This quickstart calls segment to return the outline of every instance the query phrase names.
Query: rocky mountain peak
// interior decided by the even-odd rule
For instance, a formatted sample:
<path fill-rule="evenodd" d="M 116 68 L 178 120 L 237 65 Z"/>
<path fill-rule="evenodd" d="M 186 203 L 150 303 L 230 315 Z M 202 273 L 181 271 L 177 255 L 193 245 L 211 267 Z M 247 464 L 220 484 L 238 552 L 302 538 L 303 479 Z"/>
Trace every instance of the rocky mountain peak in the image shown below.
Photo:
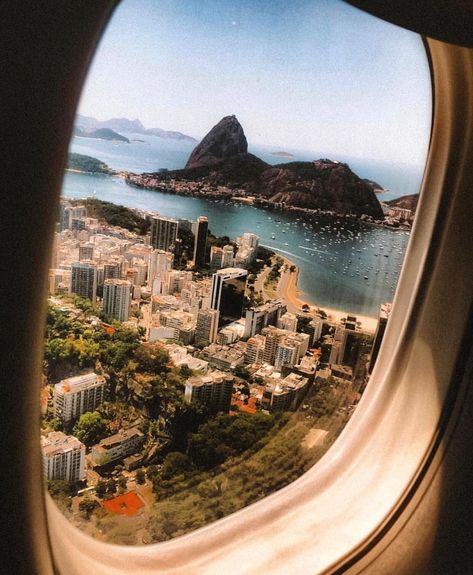
<path fill-rule="evenodd" d="M 192 168 L 213 165 L 238 154 L 247 153 L 248 145 L 243 129 L 237 118 L 233 115 L 222 118 L 218 124 L 214 126 L 196 147 L 191 154 L 185 168 Z"/>

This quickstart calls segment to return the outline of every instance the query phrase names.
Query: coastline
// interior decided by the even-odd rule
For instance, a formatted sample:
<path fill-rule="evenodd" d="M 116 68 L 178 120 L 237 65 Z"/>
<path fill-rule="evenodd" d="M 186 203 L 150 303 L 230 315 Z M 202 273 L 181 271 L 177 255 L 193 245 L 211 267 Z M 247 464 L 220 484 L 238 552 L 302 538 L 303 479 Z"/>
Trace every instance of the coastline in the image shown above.
<path fill-rule="evenodd" d="M 327 320 L 331 322 L 335 323 L 351 314 L 350 310 L 343 310 L 325 307 L 322 308 L 306 299 L 306 295 L 297 287 L 297 283 L 299 272 L 298 266 L 288 258 L 275 249 L 274 250 L 277 254 L 284 262 L 286 269 L 281 275 L 276 290 L 278 297 L 284 300 L 287 304 L 288 311 L 292 313 L 301 313 L 301 309 L 303 305 L 308 305 L 311 312 L 315 313 L 319 309 L 324 311 L 327 315 Z M 356 315 L 357 321 L 361 322 L 361 329 L 370 333 L 374 334 L 377 326 L 377 318 L 358 314 L 352 314 Z M 288 271 L 292 265 L 296 268 L 294 272 Z"/>
<path fill-rule="evenodd" d="M 66 167 L 65 172 L 79 173 L 90 175 L 106 175 L 123 179 L 126 184 L 133 188 L 160 193 L 188 197 L 202 198 L 206 200 L 223 200 L 237 204 L 244 204 L 251 205 L 256 208 L 275 212 L 294 213 L 303 218 L 315 216 L 342 218 L 346 220 L 358 221 L 365 225 L 387 229 L 394 231 L 410 231 L 412 226 L 409 222 L 398 223 L 392 224 L 389 219 L 381 220 L 375 220 L 370 216 L 364 214 L 360 216 L 350 213 L 344 214 L 318 208 L 307 208 L 277 203 L 258 197 L 235 193 L 229 190 L 204 189 L 189 187 L 189 183 L 195 186 L 196 182 L 185 182 L 183 186 L 176 186 L 176 182 L 163 182 L 152 184 L 145 182 L 137 182 L 137 178 L 142 178 L 143 174 L 137 174 L 124 170 L 115 170 L 111 169 L 107 172 L 92 172 Z"/>
<path fill-rule="evenodd" d="M 411 222 L 394 222 L 387 218 L 380 220 L 376 220 L 371 216 L 365 214 L 357 215 L 353 213 L 339 213 L 329 210 L 288 205 L 257 196 L 249 195 L 243 190 L 225 188 L 224 190 L 211 187 L 202 186 L 201 182 L 189 180 L 160 180 L 151 174 L 138 174 L 122 171 L 115 174 L 124 179 L 125 183 L 131 187 L 167 194 L 208 199 L 223 200 L 235 203 L 246 203 L 260 209 L 286 213 L 293 212 L 304 218 L 315 216 L 328 216 L 347 220 L 358 221 L 366 225 L 385 228 L 395 231 L 411 231 Z"/>
<path fill-rule="evenodd" d="M 110 176 L 114 173 L 110 172 L 88 171 L 75 168 L 66 167 L 64 171 L 67 172 L 79 174 L 94 175 L 106 176 Z"/>

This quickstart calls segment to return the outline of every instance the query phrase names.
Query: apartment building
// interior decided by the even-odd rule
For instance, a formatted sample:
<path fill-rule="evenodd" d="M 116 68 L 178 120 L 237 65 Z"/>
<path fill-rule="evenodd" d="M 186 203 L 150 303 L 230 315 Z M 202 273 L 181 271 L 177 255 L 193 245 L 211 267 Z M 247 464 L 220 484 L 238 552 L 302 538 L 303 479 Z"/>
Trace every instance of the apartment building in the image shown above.
<path fill-rule="evenodd" d="M 106 382 L 104 377 L 91 372 L 86 374 L 65 379 L 61 381 L 54 386 L 54 407 L 56 417 L 60 418 L 63 422 L 67 423 L 76 419 L 82 414 L 88 411 L 94 411 L 104 400 L 106 392 Z"/>

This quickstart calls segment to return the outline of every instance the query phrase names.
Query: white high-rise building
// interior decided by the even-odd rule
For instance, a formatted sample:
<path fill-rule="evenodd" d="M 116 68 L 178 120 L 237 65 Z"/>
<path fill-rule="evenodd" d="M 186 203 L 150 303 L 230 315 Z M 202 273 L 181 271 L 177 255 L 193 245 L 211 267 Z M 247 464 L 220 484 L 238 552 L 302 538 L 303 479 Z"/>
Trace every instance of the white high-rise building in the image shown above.
<path fill-rule="evenodd" d="M 85 456 L 85 446 L 75 437 L 66 435 L 58 430 L 50 433 L 45 437 L 41 437 L 41 443 L 43 467 L 43 471 L 47 480 L 63 480 L 71 482 L 83 481 L 86 475 Z"/>
<path fill-rule="evenodd" d="M 324 323 L 322 318 L 318 316 L 315 316 L 311 321 L 309 325 L 310 327 L 314 329 L 312 340 L 310 344 L 311 345 L 320 339 L 322 334 L 323 324 Z"/>
<path fill-rule="evenodd" d="M 250 337 L 247 342 L 247 346 L 245 354 L 245 362 L 250 364 L 257 363 L 262 363 L 263 359 L 265 344 L 265 337 L 260 334 L 258 334 L 253 337 Z"/>
<path fill-rule="evenodd" d="M 274 365 L 277 370 L 281 369 L 285 365 L 293 367 L 299 359 L 299 349 L 300 347 L 298 343 L 288 338 L 284 338 L 277 344 Z"/>
<path fill-rule="evenodd" d="M 279 324 L 281 316 L 286 313 L 286 306 L 281 299 L 276 299 L 256 307 L 253 307 L 247 310 L 245 314 L 245 328 L 244 337 L 250 337 L 256 334 L 261 333 L 262 329 L 268 326 L 274 326 L 281 327 Z"/>
<path fill-rule="evenodd" d="M 249 232 L 245 232 L 242 236 L 238 237 L 236 241 L 239 246 L 243 246 L 254 249 L 258 247 L 259 243 L 259 236 L 253 233 Z"/>
<path fill-rule="evenodd" d="M 158 249 L 156 249 L 151 252 L 149 256 L 148 269 L 148 282 L 150 283 L 157 276 L 163 276 L 172 269 L 173 263 L 173 253 Z"/>
<path fill-rule="evenodd" d="M 104 401 L 105 393 L 105 378 L 92 372 L 87 374 L 77 376 L 65 379 L 61 381 L 54 386 L 54 401 L 55 415 L 66 423 L 74 420 L 87 411 L 93 411 Z"/>
<path fill-rule="evenodd" d="M 296 331 L 297 327 L 298 320 L 296 315 L 288 312 L 280 317 L 277 326 L 279 328 L 294 332 Z"/>
<path fill-rule="evenodd" d="M 259 236 L 250 232 L 246 232 L 235 240 L 238 246 L 238 250 L 235 257 L 234 264 L 236 266 L 247 268 L 255 261 L 256 257 L 259 240 Z"/>
<path fill-rule="evenodd" d="M 212 309 L 200 309 L 197 314 L 197 321 L 195 335 L 195 339 L 196 343 L 203 342 L 213 343 L 216 341 L 218 328 L 219 316 L 219 311 Z"/>
<path fill-rule="evenodd" d="M 149 255 L 148 272 L 148 277 L 147 281 L 148 287 L 153 290 L 153 295 L 159 295 L 162 291 L 162 286 L 167 285 L 168 273 L 172 270 L 173 262 L 173 254 L 162 250 L 156 249 Z M 155 293 L 154 286 L 159 285 L 160 290 Z"/>
<path fill-rule="evenodd" d="M 117 279 L 109 279 L 104 281 L 103 292 L 103 310 L 105 314 L 116 319 L 121 322 L 127 321 L 129 316 L 132 297 L 132 285 L 129 281 Z"/>
<path fill-rule="evenodd" d="M 219 247 L 215 246 L 211 246 L 210 257 L 210 261 L 211 265 L 215 268 L 221 268 L 222 266 L 223 254 L 223 249 Z"/>
<path fill-rule="evenodd" d="M 97 292 L 97 266 L 91 262 L 76 262 L 71 265 L 71 293 L 90 300 L 94 303 L 96 302 Z"/>
<path fill-rule="evenodd" d="M 234 249 L 232 245 L 225 245 L 222 249 L 222 256 L 221 267 L 224 268 L 228 268 L 233 266 L 234 260 Z"/>
<path fill-rule="evenodd" d="M 143 260 L 136 257 L 133 261 L 133 267 L 137 270 L 136 285 L 138 286 L 142 286 L 146 284 L 146 281 L 148 269 L 148 264 Z"/>

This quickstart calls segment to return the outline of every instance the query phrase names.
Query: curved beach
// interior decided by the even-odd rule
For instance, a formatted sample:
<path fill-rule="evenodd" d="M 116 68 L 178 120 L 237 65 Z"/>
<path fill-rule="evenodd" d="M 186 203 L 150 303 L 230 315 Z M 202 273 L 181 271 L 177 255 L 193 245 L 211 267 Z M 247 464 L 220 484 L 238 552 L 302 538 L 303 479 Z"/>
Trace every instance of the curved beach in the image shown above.
<path fill-rule="evenodd" d="M 309 305 L 311 313 L 321 309 L 327 314 L 327 319 L 332 322 L 337 322 L 349 315 L 356 315 L 358 321 L 360 321 L 362 329 L 371 333 L 375 333 L 377 325 L 377 318 L 353 313 L 348 310 L 342 310 L 324 307 L 322 308 L 306 300 L 304 295 L 297 287 L 297 283 L 299 272 L 299 268 L 289 259 L 282 254 L 278 252 L 278 256 L 284 261 L 285 270 L 281 272 L 281 276 L 276 289 L 277 297 L 282 299 L 286 302 L 288 311 L 292 313 L 301 313 L 303 305 Z M 292 266 L 295 271 L 289 271 Z"/>

